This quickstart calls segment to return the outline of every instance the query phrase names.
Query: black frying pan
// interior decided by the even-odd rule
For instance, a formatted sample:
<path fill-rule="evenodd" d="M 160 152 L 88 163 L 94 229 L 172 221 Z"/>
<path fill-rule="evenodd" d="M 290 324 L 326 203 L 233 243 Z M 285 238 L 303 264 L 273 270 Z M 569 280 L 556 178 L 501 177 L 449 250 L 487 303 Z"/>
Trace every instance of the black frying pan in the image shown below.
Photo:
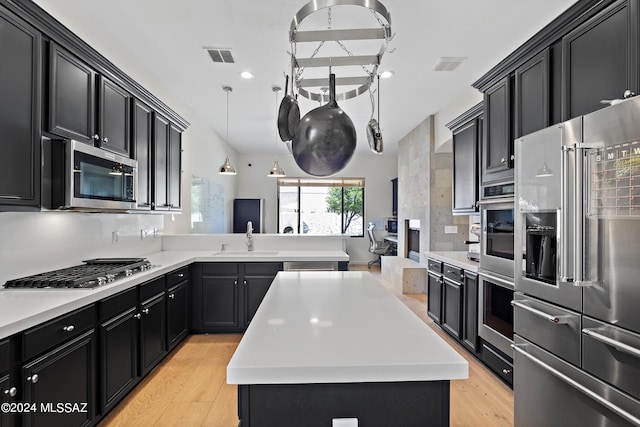
<path fill-rule="evenodd" d="M 280 104 L 277 124 L 280 137 L 283 142 L 289 141 L 294 138 L 298 128 L 300 120 L 300 110 L 297 101 L 293 95 L 288 93 L 289 76 L 286 76 L 285 89 L 285 95 Z M 293 91 L 293 81 L 292 83 L 292 93 Z"/>

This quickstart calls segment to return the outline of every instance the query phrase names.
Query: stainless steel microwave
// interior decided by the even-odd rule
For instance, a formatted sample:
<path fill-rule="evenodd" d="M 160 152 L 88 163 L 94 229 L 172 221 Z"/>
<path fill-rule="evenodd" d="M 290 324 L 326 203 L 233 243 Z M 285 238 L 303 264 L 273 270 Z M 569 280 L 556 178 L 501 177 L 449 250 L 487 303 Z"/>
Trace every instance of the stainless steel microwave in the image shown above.
<path fill-rule="evenodd" d="M 43 205 L 48 208 L 93 211 L 124 211 L 136 208 L 137 184 L 137 161 L 93 146 L 82 142 L 71 140 L 54 140 L 44 139 L 43 150 L 45 160 L 43 186 Z"/>

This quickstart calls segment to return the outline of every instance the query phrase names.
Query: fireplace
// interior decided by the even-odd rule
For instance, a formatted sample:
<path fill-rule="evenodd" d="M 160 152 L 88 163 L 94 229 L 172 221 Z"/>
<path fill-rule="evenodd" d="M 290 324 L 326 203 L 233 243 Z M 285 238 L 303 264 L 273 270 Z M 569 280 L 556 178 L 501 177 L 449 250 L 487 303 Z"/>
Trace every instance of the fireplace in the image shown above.
<path fill-rule="evenodd" d="M 420 220 L 406 220 L 406 239 L 407 243 L 406 248 L 407 248 L 406 257 L 420 263 Z"/>

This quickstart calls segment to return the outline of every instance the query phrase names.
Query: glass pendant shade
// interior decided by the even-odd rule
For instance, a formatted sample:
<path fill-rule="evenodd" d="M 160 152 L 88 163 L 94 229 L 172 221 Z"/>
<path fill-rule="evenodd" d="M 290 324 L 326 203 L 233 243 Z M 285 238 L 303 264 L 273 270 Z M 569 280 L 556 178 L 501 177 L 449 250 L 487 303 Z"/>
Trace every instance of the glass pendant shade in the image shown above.
<path fill-rule="evenodd" d="M 224 175 L 236 175 L 236 170 L 232 165 L 227 155 L 225 162 L 220 166 L 219 170 L 219 174 Z"/>
<path fill-rule="evenodd" d="M 279 165 L 277 160 L 276 160 L 271 170 L 269 171 L 268 176 L 271 177 L 282 177 L 286 176 L 286 175 L 283 169 Z"/>

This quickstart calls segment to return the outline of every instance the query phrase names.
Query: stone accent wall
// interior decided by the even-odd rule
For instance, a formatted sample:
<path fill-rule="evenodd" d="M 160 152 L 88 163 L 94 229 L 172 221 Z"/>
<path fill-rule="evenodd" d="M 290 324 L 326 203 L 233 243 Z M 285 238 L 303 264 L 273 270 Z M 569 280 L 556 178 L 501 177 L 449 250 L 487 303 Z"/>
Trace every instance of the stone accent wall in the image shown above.
<path fill-rule="evenodd" d="M 402 225 L 406 219 L 420 219 L 421 227 L 420 245 L 422 252 L 429 250 L 438 251 L 467 251 L 467 246 L 463 244 L 468 237 L 468 228 L 469 220 L 467 216 L 453 216 L 451 211 L 452 201 L 452 153 L 434 153 L 434 116 L 429 116 L 401 140 L 398 147 L 398 218 L 399 222 L 398 243 L 398 255 L 405 254 L 406 241 L 405 231 Z M 444 234 L 444 226 L 456 225 L 458 229 L 456 234 Z M 426 263 L 421 252 L 421 262 Z"/>

